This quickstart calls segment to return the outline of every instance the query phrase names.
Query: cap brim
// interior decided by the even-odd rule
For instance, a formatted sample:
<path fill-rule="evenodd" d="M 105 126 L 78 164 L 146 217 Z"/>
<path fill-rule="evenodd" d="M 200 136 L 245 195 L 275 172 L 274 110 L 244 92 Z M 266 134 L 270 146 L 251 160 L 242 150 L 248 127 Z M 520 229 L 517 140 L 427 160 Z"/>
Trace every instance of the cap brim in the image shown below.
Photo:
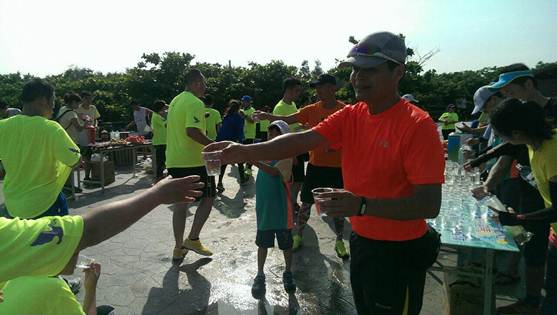
<path fill-rule="evenodd" d="M 510 81 L 502 80 L 500 80 L 490 85 L 489 86 L 488 88 L 493 91 L 496 90 L 498 90 L 507 85 Z"/>
<path fill-rule="evenodd" d="M 339 67 L 344 67 L 355 66 L 361 68 L 373 68 L 378 66 L 386 62 L 387 62 L 387 60 L 382 58 L 377 57 L 365 56 L 353 56 L 355 57 L 350 57 L 345 60 L 341 62 L 340 61 Z"/>
<path fill-rule="evenodd" d="M 478 113 L 483 109 L 483 105 L 481 106 L 475 106 L 471 114 L 472 115 L 474 115 Z"/>

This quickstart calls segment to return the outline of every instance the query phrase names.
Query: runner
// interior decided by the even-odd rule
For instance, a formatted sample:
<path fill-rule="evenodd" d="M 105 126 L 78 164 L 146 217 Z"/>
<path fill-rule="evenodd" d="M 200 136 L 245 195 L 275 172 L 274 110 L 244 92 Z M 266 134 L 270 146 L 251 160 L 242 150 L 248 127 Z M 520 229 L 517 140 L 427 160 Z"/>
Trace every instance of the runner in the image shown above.
<path fill-rule="evenodd" d="M 167 111 L 168 106 L 165 102 L 161 100 L 156 100 L 153 105 L 153 112 L 151 118 L 151 123 L 153 135 L 152 142 L 156 152 L 156 160 L 155 179 L 155 183 L 163 178 L 163 173 L 165 168 L 166 158 L 167 119 L 168 109 Z"/>
<path fill-rule="evenodd" d="M 0 119 L 3 119 L 11 117 L 16 115 L 21 114 L 21 110 L 17 108 L 10 108 L 7 103 L 1 100 L 0 101 Z"/>
<path fill-rule="evenodd" d="M 217 133 L 220 128 L 222 121 L 221 115 L 219 111 L 213 108 L 213 99 L 211 95 L 206 95 L 203 99 L 204 103 L 206 107 L 206 114 L 205 114 L 207 126 L 207 137 L 212 140 L 215 141 L 217 137 Z"/>
<path fill-rule="evenodd" d="M 441 184 L 444 180 L 444 156 L 436 125 L 427 113 L 401 99 L 398 93 L 398 85 L 405 71 L 406 48 L 403 37 L 387 32 L 370 34 L 352 49 L 347 60 L 340 65 L 352 65 L 351 82 L 359 102 L 352 106 L 347 106 L 332 115 L 311 130 L 299 133 L 284 135 L 267 142 L 251 145 L 242 145 L 226 142 L 209 145 L 204 150 L 208 152 L 219 151 L 223 164 L 250 160 L 271 160 L 282 159 L 327 145 L 334 149 L 342 149 L 342 168 L 345 191 L 322 194 L 321 198 L 330 199 L 320 203 L 321 210 L 330 216 L 349 217 L 354 231 L 351 240 L 351 284 L 356 307 L 359 314 L 403 314 L 404 309 L 409 314 L 418 314 L 421 310 L 426 271 L 436 259 L 440 243 L 438 234 L 429 229 L 424 219 L 437 217 L 441 202 Z"/>
<path fill-rule="evenodd" d="M 314 203 L 312 189 L 319 187 L 343 188 L 342 172 L 341 165 L 341 151 L 332 149 L 328 147 L 320 147 L 309 152 L 310 158 L 304 182 L 302 186 L 301 195 L 302 206 L 299 211 L 295 214 L 294 221 L 293 250 L 299 249 L 302 244 L 303 230 L 310 216 L 310 206 Z M 312 82 L 310 86 L 316 89 L 317 96 L 320 101 L 305 107 L 295 113 L 288 116 L 276 116 L 261 112 L 257 112 L 257 116 L 261 119 L 267 119 L 271 121 L 281 119 L 290 124 L 299 123 L 313 128 L 330 115 L 343 108 L 345 104 L 335 99 L 335 93 L 337 89 L 336 77 L 328 74 L 324 74 L 319 76 L 318 80 Z M 335 251 L 340 258 L 347 259 L 349 255 L 345 247 L 343 240 L 344 218 L 333 218 L 335 227 L 336 236 Z"/>
<path fill-rule="evenodd" d="M 205 78 L 199 70 L 193 69 L 186 74 L 185 79 L 186 84 L 185 91 L 176 96 L 171 102 L 167 120 L 167 137 L 166 164 L 168 172 L 174 179 L 194 175 L 199 175 L 205 186 L 202 197 L 198 206 L 188 238 L 184 240 L 184 236 L 187 213 L 187 206 L 180 204 L 175 205 L 172 218 L 175 241 L 175 246 L 173 252 L 173 260 L 176 264 L 182 262 L 189 249 L 201 255 L 211 256 L 212 252 L 204 246 L 199 239 L 199 235 L 211 211 L 216 193 L 214 176 L 208 176 L 201 153 L 203 146 L 213 142 L 206 135 L 205 105 L 200 99 L 204 95 L 206 88 Z"/>
<path fill-rule="evenodd" d="M 244 118 L 245 122 L 244 123 L 244 137 L 243 144 L 253 144 L 255 140 L 256 130 L 256 123 L 253 118 L 253 113 L 254 115 L 255 110 L 252 106 L 252 98 L 248 95 L 244 95 L 241 99 L 242 105 L 242 109 L 240 113 Z M 252 175 L 252 167 L 250 163 L 246 163 L 245 171 L 248 178 Z"/>
<path fill-rule="evenodd" d="M 442 125 L 442 131 L 443 137 L 446 141 L 447 140 L 450 133 L 455 131 L 455 125 L 459 120 L 458 114 L 455 112 L 456 108 L 457 107 L 453 104 L 449 104 L 447 107 L 447 111 L 442 114 L 439 119 L 439 123 L 440 121 Z"/>
<path fill-rule="evenodd" d="M 45 216 L 59 216 L 68 214 L 68 208 L 62 189 L 72 169 L 80 160 L 79 149 L 59 123 L 49 120 L 53 113 L 55 94 L 55 90 L 53 86 L 41 79 L 33 79 L 24 85 L 21 97 L 23 104 L 23 114 L 4 120 L 0 120 L 0 158 L 6 171 L 5 182 L 3 187 L 7 212 L 4 216 L 30 219 Z"/>
<path fill-rule="evenodd" d="M 283 80 L 283 97 L 275 106 L 272 114 L 278 116 L 288 116 L 294 114 L 298 111 L 295 101 L 299 98 L 302 90 L 302 85 L 301 81 L 295 78 L 290 77 Z M 304 153 L 297 156 L 292 169 L 293 178 L 293 182 L 291 186 L 291 198 L 295 214 L 299 211 L 300 207 L 297 201 L 301 186 L 304 180 L 304 155 L 308 153 Z M 298 132 L 303 130 L 301 125 L 298 123 L 289 124 L 291 132 Z"/>
<path fill-rule="evenodd" d="M 148 122 L 153 113 L 153 111 L 145 107 L 141 106 L 137 100 L 132 100 L 130 106 L 133 111 L 133 121 L 129 123 L 126 127 L 127 130 L 135 126 L 138 134 L 142 136 L 150 137 L 151 132 L 151 128 L 148 124 Z"/>
<path fill-rule="evenodd" d="M 192 202 L 202 194 L 198 189 L 203 188 L 203 184 L 198 182 L 200 178 L 196 175 L 179 179 L 165 178 L 154 186 L 129 198 L 95 207 L 86 213 L 80 216 L 47 217 L 34 220 L 10 219 L 0 217 L 0 256 L 2 260 L 0 267 L 0 288 L 5 281 L 23 276 L 56 276 L 70 263 L 70 258 L 77 252 L 100 243 L 120 233 L 144 216 L 160 204 L 169 204 L 179 202 Z"/>

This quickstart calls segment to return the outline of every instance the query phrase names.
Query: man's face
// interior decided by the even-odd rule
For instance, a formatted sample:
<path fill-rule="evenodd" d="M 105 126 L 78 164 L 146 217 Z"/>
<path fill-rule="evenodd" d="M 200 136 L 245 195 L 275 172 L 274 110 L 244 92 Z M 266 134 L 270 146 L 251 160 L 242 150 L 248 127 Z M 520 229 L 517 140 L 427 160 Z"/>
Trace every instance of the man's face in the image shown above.
<path fill-rule="evenodd" d="M 92 104 L 92 96 L 86 96 L 82 98 L 82 103 L 87 106 Z"/>
<path fill-rule="evenodd" d="M 398 67 L 392 70 L 389 69 L 386 62 L 374 68 L 361 68 L 353 66 L 350 80 L 355 92 L 356 98 L 359 100 L 369 100 L 376 99 L 388 96 L 392 91 L 396 91 L 400 78 L 402 77 L 403 71 L 397 71 Z"/>
<path fill-rule="evenodd" d="M 290 89 L 291 96 L 294 100 L 298 99 L 302 91 L 302 87 L 299 85 L 295 86 Z"/>
<path fill-rule="evenodd" d="M 205 94 L 207 86 L 206 84 L 206 80 L 204 76 L 205 75 L 201 75 L 201 78 L 194 83 L 192 93 L 198 97 L 203 97 Z"/>
<path fill-rule="evenodd" d="M 516 83 L 510 82 L 510 83 L 501 88 L 500 91 L 505 97 L 510 98 L 516 98 L 523 101 L 527 101 L 528 90 L 526 86 Z"/>
<path fill-rule="evenodd" d="M 277 137 L 281 135 L 281 134 L 277 129 L 276 127 L 272 127 L 268 129 L 268 140 L 272 140 L 272 139 Z"/>
<path fill-rule="evenodd" d="M 449 106 L 448 107 L 448 112 L 454 112 L 455 110 L 455 106 L 453 105 Z"/>
<path fill-rule="evenodd" d="M 245 108 L 249 108 L 251 105 L 251 101 L 245 100 L 243 100 L 242 103 L 242 107 Z"/>
<path fill-rule="evenodd" d="M 484 105 L 483 112 L 485 112 L 488 116 L 494 108 L 502 101 L 503 101 L 504 98 L 501 98 L 496 95 L 492 95 Z"/>
<path fill-rule="evenodd" d="M 327 83 L 320 85 L 316 86 L 316 94 L 319 100 L 329 100 L 334 98 L 335 97 L 336 87 L 332 84 Z"/>

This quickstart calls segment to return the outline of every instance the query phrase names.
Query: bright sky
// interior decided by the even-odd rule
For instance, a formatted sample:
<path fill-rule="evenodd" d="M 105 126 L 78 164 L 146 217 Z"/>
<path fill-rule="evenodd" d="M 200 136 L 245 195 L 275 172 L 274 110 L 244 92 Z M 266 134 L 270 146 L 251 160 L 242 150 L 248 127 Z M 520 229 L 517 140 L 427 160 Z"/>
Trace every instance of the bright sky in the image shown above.
<path fill-rule="evenodd" d="M 193 53 L 198 61 L 217 62 L 222 64 L 245 65 L 250 61 L 264 63 L 277 58 L 297 67 L 307 58 L 313 67 L 313 60 L 320 59 L 325 70 L 335 65 L 335 58 L 344 58 L 351 46 L 347 38 L 352 35 L 359 39 L 372 32 L 386 30 L 407 35 L 407 45 L 423 55 L 434 49 L 440 50 L 425 66 L 443 72 L 448 72 L 521 62 L 534 66 L 538 61 L 557 62 L 557 0 L 395 0 L 379 1 L 373 0 L 351 1 L 307 0 L 201 0 L 197 1 L 143 0 L 0 0 L 0 73 L 20 72 L 41 75 L 61 73 L 71 65 L 85 67 L 104 72 L 123 71 L 127 68 L 135 66 L 144 52 L 179 51 Z"/>

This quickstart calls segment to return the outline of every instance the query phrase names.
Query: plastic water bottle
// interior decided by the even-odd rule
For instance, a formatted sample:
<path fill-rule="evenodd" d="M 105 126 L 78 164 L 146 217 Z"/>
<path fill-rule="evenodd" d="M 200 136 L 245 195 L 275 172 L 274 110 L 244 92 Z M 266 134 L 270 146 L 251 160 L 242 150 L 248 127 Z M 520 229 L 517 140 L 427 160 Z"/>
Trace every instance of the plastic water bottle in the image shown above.
<path fill-rule="evenodd" d="M 537 186 L 534 175 L 533 174 L 530 167 L 519 164 L 517 164 L 516 167 L 522 179 L 535 188 L 537 188 Z"/>

